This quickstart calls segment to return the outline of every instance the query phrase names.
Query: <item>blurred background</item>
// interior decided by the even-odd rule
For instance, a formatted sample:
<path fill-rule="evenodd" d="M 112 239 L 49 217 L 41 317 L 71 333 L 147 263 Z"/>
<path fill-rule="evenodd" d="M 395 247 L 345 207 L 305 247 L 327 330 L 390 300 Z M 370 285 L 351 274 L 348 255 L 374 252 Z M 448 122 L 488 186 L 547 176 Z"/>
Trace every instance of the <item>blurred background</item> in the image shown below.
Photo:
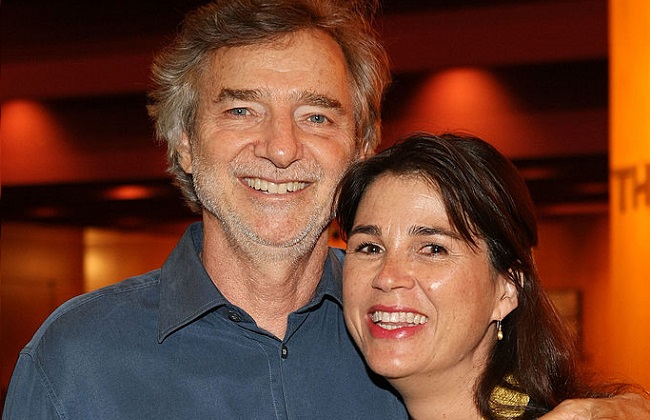
<path fill-rule="evenodd" d="M 650 6 L 642 0 L 384 0 L 377 23 L 390 55 L 394 80 L 385 100 L 383 149 L 411 130 L 466 132 L 490 141 L 514 161 L 527 181 L 538 210 L 541 240 L 536 255 L 541 277 L 578 337 L 585 363 L 605 374 L 650 387 L 649 299 L 650 187 L 650 116 L 650 61 Z M 184 13 L 204 1 L 4 0 L 1 15 L 1 203 L 2 209 L 1 384 L 3 397 L 18 353 L 48 314 L 70 297 L 161 266 L 187 224 L 194 220 L 165 171 L 165 148 L 156 142 L 145 108 L 151 58 L 172 36 Z M 630 76 L 623 71 L 631 59 L 640 70 Z M 633 34 L 611 32 L 620 26 L 642 32 Z M 333 230 L 331 243 L 340 245 Z M 642 131 L 628 133 L 630 126 Z"/>

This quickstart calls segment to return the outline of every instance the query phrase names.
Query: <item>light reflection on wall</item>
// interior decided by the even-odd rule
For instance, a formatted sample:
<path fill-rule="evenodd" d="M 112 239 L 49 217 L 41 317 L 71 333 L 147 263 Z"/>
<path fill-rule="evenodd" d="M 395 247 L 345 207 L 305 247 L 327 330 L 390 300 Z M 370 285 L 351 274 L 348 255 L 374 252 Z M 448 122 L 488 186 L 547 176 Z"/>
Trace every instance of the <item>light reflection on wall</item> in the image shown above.
<path fill-rule="evenodd" d="M 0 137 L 2 141 L 2 182 L 9 184 L 27 184 L 35 177 L 47 177 L 49 173 L 67 174 L 73 179 L 76 175 L 76 168 L 67 161 L 66 157 L 70 154 L 65 152 L 67 135 L 54 116 L 45 106 L 35 101 L 21 100 L 14 100 L 2 104 L 1 112 L 2 116 L 2 123 L 0 127 Z"/>
<path fill-rule="evenodd" d="M 489 141 L 510 158 L 517 158 L 581 154 L 606 152 L 607 114 L 606 108 L 577 108 L 571 109 L 537 108 L 528 104 L 523 92 L 514 91 L 490 69 L 459 67 L 433 73 L 415 89 L 415 94 L 400 104 L 399 115 L 393 120 L 386 120 L 384 131 L 390 142 L 412 131 L 427 131 L 435 133 L 450 132 L 459 132 L 476 135 Z"/>
<path fill-rule="evenodd" d="M 160 267 L 175 245 L 181 232 L 162 232 L 124 231 L 108 229 L 86 228 L 83 233 L 84 251 L 83 255 L 84 291 L 92 291 L 129 277 L 147 272 Z"/>
<path fill-rule="evenodd" d="M 475 68 L 464 67 L 451 69 L 434 74 L 424 82 L 418 92 L 406 107 L 407 111 L 403 113 L 404 119 L 399 124 L 397 129 L 400 133 L 423 130 L 437 133 L 446 132 L 460 132 L 476 135 L 490 141 L 503 152 L 511 156 L 523 154 L 528 148 L 524 142 L 510 140 L 531 138 L 531 130 L 527 121 L 518 114 L 516 101 L 500 83 L 498 79 L 489 71 Z M 507 133 L 503 132 L 507 125 Z"/>

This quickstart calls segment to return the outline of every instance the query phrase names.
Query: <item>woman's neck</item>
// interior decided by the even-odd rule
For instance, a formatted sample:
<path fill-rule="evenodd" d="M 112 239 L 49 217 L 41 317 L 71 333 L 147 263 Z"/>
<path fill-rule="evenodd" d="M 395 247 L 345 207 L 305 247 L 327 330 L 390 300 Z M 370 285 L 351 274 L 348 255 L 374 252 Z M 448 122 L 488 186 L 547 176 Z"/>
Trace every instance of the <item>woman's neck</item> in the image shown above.
<path fill-rule="evenodd" d="M 461 420 L 481 419 L 475 400 L 475 388 L 478 375 L 474 372 L 462 374 L 458 369 L 452 369 L 452 371 L 433 376 L 425 375 L 416 378 L 412 377 L 388 380 L 402 396 L 410 416 L 414 420 L 443 419 L 452 420 L 456 419 Z"/>

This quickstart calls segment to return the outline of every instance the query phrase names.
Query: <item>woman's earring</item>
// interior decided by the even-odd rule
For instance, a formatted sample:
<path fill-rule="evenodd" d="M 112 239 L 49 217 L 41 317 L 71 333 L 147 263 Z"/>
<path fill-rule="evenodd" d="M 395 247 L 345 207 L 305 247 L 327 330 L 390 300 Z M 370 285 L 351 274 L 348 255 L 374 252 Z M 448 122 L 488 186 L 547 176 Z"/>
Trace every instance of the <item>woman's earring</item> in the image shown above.
<path fill-rule="evenodd" d="M 503 338 L 503 334 L 501 321 L 496 321 L 497 331 L 497 338 L 500 342 Z"/>

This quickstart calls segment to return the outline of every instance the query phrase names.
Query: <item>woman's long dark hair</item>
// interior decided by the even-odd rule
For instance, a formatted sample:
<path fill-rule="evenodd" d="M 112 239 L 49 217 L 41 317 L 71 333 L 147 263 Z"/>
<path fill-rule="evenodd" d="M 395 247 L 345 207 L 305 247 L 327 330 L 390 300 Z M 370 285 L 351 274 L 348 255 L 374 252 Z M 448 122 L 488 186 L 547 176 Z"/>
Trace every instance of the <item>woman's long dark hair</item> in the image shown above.
<path fill-rule="evenodd" d="M 484 372 L 477 385 L 475 397 L 477 405 L 483 416 L 489 419 L 498 418 L 498 403 L 490 400 L 493 390 L 498 386 L 522 392 L 530 396 L 529 405 L 520 408 L 525 411 L 520 418 L 536 418 L 568 398 L 592 396 L 591 392 L 580 384 L 577 366 L 577 354 L 574 342 L 541 286 L 531 250 L 538 244 L 537 225 L 532 201 L 526 185 L 513 164 L 492 146 L 479 138 L 447 134 L 440 136 L 419 133 L 412 136 L 373 157 L 352 166 L 339 185 L 336 213 L 342 236 L 346 240 L 353 226 L 358 205 L 369 186 L 381 175 L 417 177 L 427 181 L 440 192 L 453 227 L 471 245 L 476 245 L 476 240 L 485 240 L 491 265 L 495 271 L 508 277 L 518 289 L 518 307 L 502 320 L 504 338 L 494 344 Z"/>

